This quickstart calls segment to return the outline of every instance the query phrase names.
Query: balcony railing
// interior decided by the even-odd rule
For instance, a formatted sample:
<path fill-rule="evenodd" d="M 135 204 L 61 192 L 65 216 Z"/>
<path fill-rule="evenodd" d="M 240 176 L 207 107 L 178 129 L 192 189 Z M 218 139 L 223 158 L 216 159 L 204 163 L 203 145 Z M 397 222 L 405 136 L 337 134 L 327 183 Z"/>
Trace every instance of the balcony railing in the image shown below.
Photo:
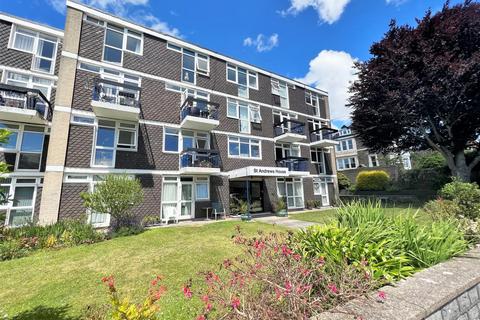
<path fill-rule="evenodd" d="M 0 84 L 0 106 L 4 107 L 8 107 L 26 110 L 35 110 L 40 117 L 45 120 L 51 119 L 52 113 L 52 109 L 50 103 L 43 93 L 40 90 L 4 84 Z"/>
<path fill-rule="evenodd" d="M 308 172 L 309 170 L 309 162 L 307 158 L 289 156 L 291 157 L 287 157 L 277 160 L 277 166 L 282 167 L 288 168 L 290 170 L 288 171 L 304 172 Z"/>
<path fill-rule="evenodd" d="M 331 128 L 327 127 L 324 127 L 317 129 L 310 132 L 310 141 L 313 142 L 318 142 L 324 140 L 334 140 L 338 131 L 338 130 Z"/>
<path fill-rule="evenodd" d="M 185 119 L 188 116 L 190 116 L 207 119 L 218 120 L 218 116 L 219 104 L 215 103 L 202 99 L 191 97 L 187 97 L 181 107 L 181 121 Z"/>
<path fill-rule="evenodd" d="M 290 133 L 300 135 L 305 135 L 305 123 L 297 120 L 291 119 L 287 119 L 279 123 L 274 124 L 274 132 L 276 137 L 286 133 Z"/>
<path fill-rule="evenodd" d="M 119 83 L 117 82 L 104 79 L 96 79 L 93 89 L 93 95 L 92 99 L 95 101 L 110 103 L 119 105 L 123 106 L 140 108 L 140 98 L 141 88 L 132 85 Z"/>
<path fill-rule="evenodd" d="M 180 164 L 181 168 L 189 168 L 193 167 L 198 168 L 219 168 L 219 155 L 218 151 L 214 150 L 203 149 L 193 148 L 189 148 L 182 152 L 180 160 Z"/>

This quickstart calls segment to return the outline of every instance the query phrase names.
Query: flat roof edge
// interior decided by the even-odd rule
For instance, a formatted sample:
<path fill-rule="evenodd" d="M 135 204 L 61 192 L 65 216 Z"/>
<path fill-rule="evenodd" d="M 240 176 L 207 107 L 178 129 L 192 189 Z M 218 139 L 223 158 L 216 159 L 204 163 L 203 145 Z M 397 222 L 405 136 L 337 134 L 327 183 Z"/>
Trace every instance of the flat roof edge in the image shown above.
<path fill-rule="evenodd" d="M 32 29 L 55 36 L 60 38 L 64 38 L 64 31 L 60 29 L 41 23 L 13 15 L 0 11 L 0 20 L 6 21 Z"/>

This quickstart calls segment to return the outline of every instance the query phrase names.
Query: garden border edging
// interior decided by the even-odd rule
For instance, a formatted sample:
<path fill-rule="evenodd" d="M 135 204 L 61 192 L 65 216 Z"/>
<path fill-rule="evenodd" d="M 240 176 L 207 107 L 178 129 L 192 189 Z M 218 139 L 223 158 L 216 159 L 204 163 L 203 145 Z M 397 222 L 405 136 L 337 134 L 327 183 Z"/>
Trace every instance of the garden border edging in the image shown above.
<path fill-rule="evenodd" d="M 324 313 L 312 318 L 316 320 L 352 320 L 356 319 L 369 320 L 418 320 L 422 319 L 431 320 L 469 320 L 480 319 L 480 245 L 463 255 L 421 271 L 406 279 L 380 289 L 386 293 L 386 300 L 378 303 L 377 293 L 373 293 L 368 297 L 357 299 L 337 308 L 333 311 Z"/>

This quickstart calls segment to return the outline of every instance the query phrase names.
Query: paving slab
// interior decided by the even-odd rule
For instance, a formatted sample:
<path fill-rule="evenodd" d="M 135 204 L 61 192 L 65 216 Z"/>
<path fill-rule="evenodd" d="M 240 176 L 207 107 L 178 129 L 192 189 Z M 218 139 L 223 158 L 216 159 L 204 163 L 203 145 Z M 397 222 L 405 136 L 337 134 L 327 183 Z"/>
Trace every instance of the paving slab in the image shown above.
<path fill-rule="evenodd" d="M 288 228 L 297 229 L 304 229 L 314 225 L 317 225 L 317 223 L 297 220 L 293 219 L 289 219 L 288 217 L 266 216 L 268 217 L 263 217 L 255 218 L 252 220 L 264 223 L 280 225 Z"/>

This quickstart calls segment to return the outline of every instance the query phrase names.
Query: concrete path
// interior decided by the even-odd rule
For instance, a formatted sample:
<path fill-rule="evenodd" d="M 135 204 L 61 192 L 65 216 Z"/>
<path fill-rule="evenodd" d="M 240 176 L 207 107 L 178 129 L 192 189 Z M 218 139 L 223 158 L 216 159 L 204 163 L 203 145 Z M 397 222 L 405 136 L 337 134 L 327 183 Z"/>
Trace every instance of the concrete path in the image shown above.
<path fill-rule="evenodd" d="M 253 221 L 263 222 L 264 223 L 270 224 L 274 224 L 294 229 L 304 229 L 311 226 L 315 225 L 318 223 L 302 221 L 298 220 L 290 219 L 286 217 L 268 216 L 267 216 L 265 217 L 254 218 Z"/>

